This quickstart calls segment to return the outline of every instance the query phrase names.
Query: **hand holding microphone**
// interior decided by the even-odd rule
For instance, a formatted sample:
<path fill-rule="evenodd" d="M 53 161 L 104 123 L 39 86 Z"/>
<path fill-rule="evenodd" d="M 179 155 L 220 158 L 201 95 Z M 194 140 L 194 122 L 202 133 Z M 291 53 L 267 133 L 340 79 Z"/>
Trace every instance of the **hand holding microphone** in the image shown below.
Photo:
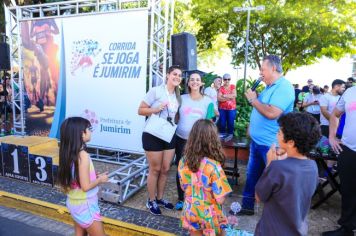
<path fill-rule="evenodd" d="M 255 91 L 258 86 L 262 80 L 264 78 L 260 77 L 255 81 L 255 82 L 251 88 L 252 91 Z"/>
<path fill-rule="evenodd" d="M 257 93 L 255 91 L 259 84 L 262 80 L 262 77 L 258 78 L 251 88 L 246 91 L 245 94 L 245 95 L 248 100 L 251 105 L 256 98 L 257 100 Z"/>

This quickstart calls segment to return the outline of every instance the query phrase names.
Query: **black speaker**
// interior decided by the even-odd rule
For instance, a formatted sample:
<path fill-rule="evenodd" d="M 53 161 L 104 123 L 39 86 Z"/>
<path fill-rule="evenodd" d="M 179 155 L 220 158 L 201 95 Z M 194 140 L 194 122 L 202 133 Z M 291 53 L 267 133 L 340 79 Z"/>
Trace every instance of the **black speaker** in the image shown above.
<path fill-rule="evenodd" d="M 9 45 L 6 43 L 0 43 L 0 70 L 10 70 L 10 52 Z"/>
<path fill-rule="evenodd" d="M 189 33 L 183 32 L 183 33 L 172 35 L 172 61 L 173 65 L 177 65 L 181 66 L 182 69 L 186 71 L 191 70 L 196 70 L 197 68 L 197 50 L 196 52 L 197 45 L 195 36 Z"/>

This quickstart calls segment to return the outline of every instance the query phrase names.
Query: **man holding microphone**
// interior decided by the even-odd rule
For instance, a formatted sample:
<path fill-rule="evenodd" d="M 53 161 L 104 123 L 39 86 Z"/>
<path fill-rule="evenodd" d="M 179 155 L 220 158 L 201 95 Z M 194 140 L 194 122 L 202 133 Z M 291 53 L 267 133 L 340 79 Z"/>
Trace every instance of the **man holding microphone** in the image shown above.
<path fill-rule="evenodd" d="M 266 165 L 266 155 L 272 144 L 277 143 L 277 139 L 276 137 L 279 127 L 277 120 L 281 115 L 293 111 L 294 100 L 295 98 L 294 89 L 291 83 L 285 79 L 281 72 L 283 72 L 280 58 L 275 55 L 269 55 L 264 57 L 260 71 L 261 80 L 266 84 L 266 88 L 259 95 L 254 91 L 250 89 L 246 91 L 245 95 L 249 102 L 253 107 L 250 119 L 250 123 L 249 132 L 251 137 L 250 154 L 247 169 L 247 175 L 246 182 L 243 194 L 242 208 L 238 215 L 254 215 L 255 190 L 255 186 Z"/>

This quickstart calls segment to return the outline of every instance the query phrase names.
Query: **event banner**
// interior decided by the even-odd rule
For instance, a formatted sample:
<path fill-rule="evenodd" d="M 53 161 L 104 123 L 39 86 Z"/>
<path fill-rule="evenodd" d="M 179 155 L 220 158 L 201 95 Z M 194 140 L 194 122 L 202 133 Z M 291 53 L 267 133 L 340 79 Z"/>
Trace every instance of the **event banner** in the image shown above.
<path fill-rule="evenodd" d="M 147 11 L 128 11 L 128 12 L 97 15 L 73 18 L 67 18 L 63 24 L 63 28 L 66 68 L 66 116 L 82 116 L 90 120 L 94 130 L 90 144 L 102 147 L 117 148 L 137 152 L 142 150 L 141 137 L 145 119 L 137 113 L 139 105 L 145 93 L 146 85 L 146 76 L 148 33 L 148 16 Z"/>
<path fill-rule="evenodd" d="M 31 135 L 48 136 L 51 128 L 56 107 L 60 72 L 60 59 L 59 57 L 61 49 L 60 41 L 61 37 L 61 19 L 45 19 L 29 21 L 23 21 L 20 23 L 21 29 L 21 39 L 22 45 L 21 49 L 23 70 L 24 86 L 25 91 L 24 95 L 26 130 L 26 135 Z"/>
<path fill-rule="evenodd" d="M 28 76 L 27 80 L 32 108 L 38 114 L 42 117 L 46 117 L 51 110 L 53 111 L 49 136 L 58 137 L 58 131 L 61 123 L 65 117 L 80 116 L 88 119 L 92 123 L 93 131 L 89 145 L 103 148 L 120 149 L 129 152 L 142 152 L 141 136 L 145 120 L 143 116 L 139 116 L 137 112 L 146 90 L 146 75 L 148 36 L 148 10 L 136 10 L 132 11 L 109 13 L 65 18 L 52 20 L 46 26 L 51 37 L 52 43 L 56 45 L 55 50 L 56 56 L 52 55 L 50 50 L 42 50 L 49 60 L 48 66 L 43 69 L 47 74 L 41 72 L 41 55 L 37 55 L 35 50 L 30 51 L 31 59 L 27 61 L 28 69 Z M 35 42 L 35 35 L 32 43 L 34 48 L 42 46 Z M 56 70 L 52 74 L 51 67 L 54 61 Z M 42 79 L 47 81 L 46 86 L 41 84 Z M 34 80 L 32 74 L 38 77 L 39 82 Z M 31 27 L 28 26 L 28 34 L 31 35 Z M 49 93 L 44 94 L 42 87 Z M 34 90 L 30 88 L 32 83 Z"/>

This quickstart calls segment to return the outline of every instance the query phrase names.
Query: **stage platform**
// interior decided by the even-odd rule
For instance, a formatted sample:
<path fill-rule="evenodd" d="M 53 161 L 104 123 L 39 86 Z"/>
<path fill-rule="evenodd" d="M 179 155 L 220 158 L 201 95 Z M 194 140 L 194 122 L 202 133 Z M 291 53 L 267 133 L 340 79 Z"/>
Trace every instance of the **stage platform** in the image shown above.
<path fill-rule="evenodd" d="M 56 139 L 51 138 L 47 137 L 33 136 L 18 136 L 10 135 L 12 136 L 8 136 L 0 137 L 0 145 L 3 143 L 16 145 L 19 146 L 26 146 L 28 147 L 30 152 L 37 150 L 37 151 L 43 148 L 47 148 L 50 147 L 53 149 L 57 149 L 58 151 L 58 143 Z"/>
<path fill-rule="evenodd" d="M 59 149 L 57 140 L 46 137 L 32 136 L 7 136 L 0 139 L 1 150 L 0 155 L 0 176 L 3 176 L 42 185 L 51 186 L 55 186 L 55 182 L 58 170 L 59 160 Z M 99 193 L 99 199 L 115 203 L 122 203 L 125 201 L 146 185 L 147 181 L 148 167 L 146 157 L 142 155 L 133 155 L 128 158 L 123 159 L 121 158 L 114 162 L 116 169 L 109 171 L 109 181 L 101 186 Z M 103 162 L 109 162 L 105 160 L 100 160 Z"/>
<path fill-rule="evenodd" d="M 59 160 L 58 155 L 58 144 L 56 139 L 46 137 L 32 136 L 11 136 L 0 137 L 1 152 L 0 161 L 0 176 L 5 176 L 11 178 L 33 183 L 43 185 L 54 186 L 55 177 L 58 169 L 58 164 Z"/>

